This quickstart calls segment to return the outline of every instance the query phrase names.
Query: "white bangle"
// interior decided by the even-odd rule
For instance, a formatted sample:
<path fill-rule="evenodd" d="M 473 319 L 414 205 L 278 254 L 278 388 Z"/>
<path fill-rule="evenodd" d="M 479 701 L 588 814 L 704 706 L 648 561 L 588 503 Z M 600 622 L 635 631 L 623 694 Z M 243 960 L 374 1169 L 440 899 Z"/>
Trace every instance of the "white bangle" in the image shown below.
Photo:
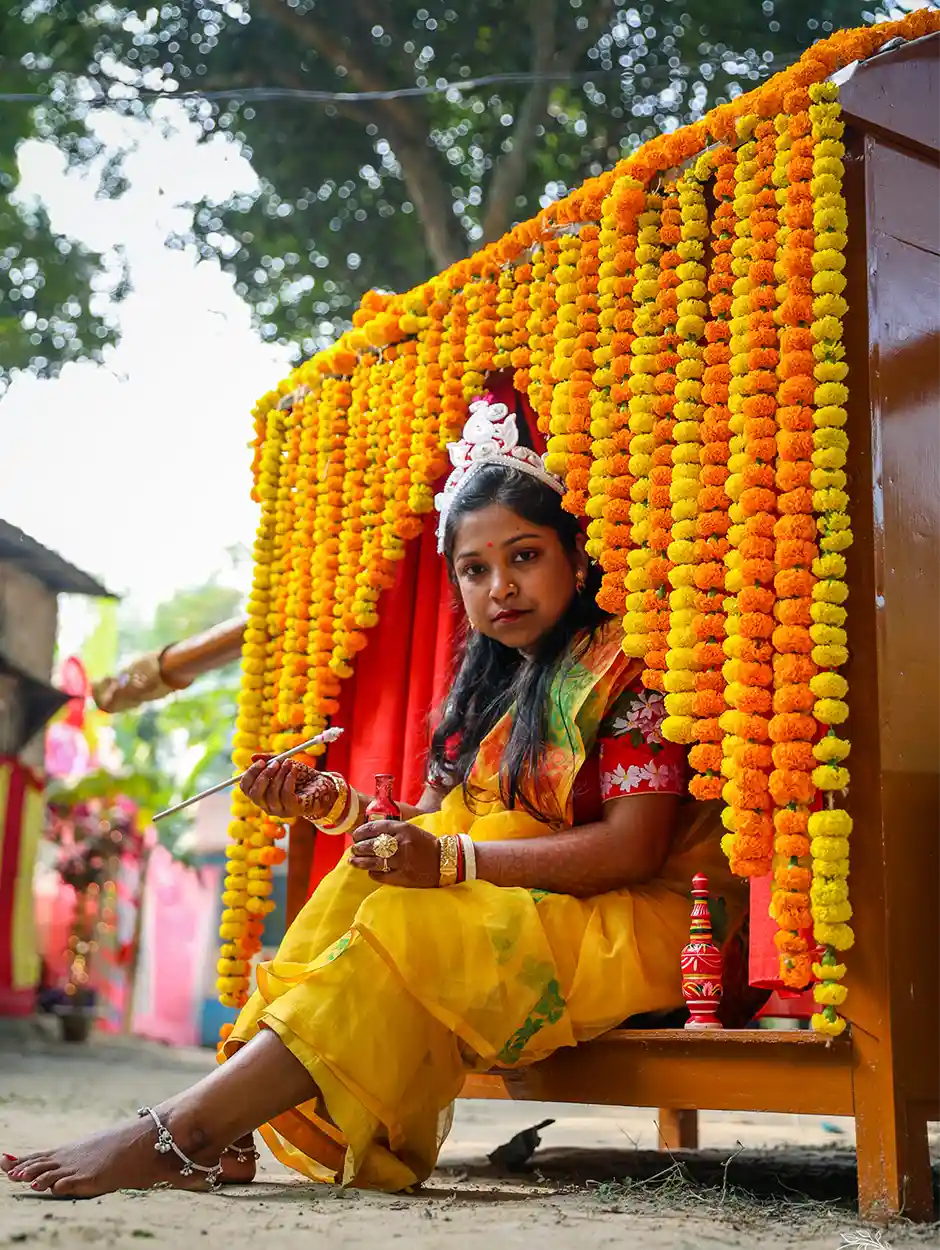
<path fill-rule="evenodd" d="M 343 835 L 358 827 L 360 815 L 360 801 L 358 792 L 350 786 L 350 800 L 349 811 L 345 817 L 340 823 L 333 825 L 321 824 L 317 823 L 315 827 L 321 832 L 328 835 Z"/>
<path fill-rule="evenodd" d="M 458 836 L 462 845 L 464 862 L 464 881 L 472 881 L 477 879 L 477 871 L 476 864 L 475 847 L 473 842 L 469 835 L 462 834 Z"/>

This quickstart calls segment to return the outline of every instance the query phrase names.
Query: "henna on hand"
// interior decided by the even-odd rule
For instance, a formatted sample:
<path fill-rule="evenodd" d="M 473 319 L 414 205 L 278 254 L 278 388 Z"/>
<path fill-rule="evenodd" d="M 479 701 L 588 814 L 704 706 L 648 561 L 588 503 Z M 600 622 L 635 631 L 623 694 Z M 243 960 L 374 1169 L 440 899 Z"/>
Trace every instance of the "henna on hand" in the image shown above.
<path fill-rule="evenodd" d="M 296 760 L 290 759 L 272 763 L 269 757 L 261 756 L 249 768 L 240 782 L 240 789 L 263 811 L 277 819 L 305 818 L 314 822 L 323 819 L 335 804 L 339 793 L 336 783 L 331 777 Z"/>
<path fill-rule="evenodd" d="M 332 777 L 301 762 L 294 765 L 293 793 L 298 809 L 298 814 L 312 822 L 324 819 L 334 806 L 339 796 L 339 789 L 336 782 Z"/>

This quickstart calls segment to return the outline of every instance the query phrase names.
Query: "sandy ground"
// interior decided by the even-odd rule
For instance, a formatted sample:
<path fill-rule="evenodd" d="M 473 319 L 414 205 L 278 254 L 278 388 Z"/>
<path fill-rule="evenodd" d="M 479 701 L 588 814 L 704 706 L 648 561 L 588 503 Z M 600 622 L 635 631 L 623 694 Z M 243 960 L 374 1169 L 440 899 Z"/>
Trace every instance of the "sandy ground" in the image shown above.
<path fill-rule="evenodd" d="M 413 1250 L 537 1247 L 541 1250 L 634 1246 L 649 1250 L 710 1250 L 715 1247 L 832 1250 L 847 1244 L 889 1248 L 940 1244 L 937 1226 L 861 1230 L 854 1209 L 853 1123 L 804 1117 L 702 1113 L 700 1152 L 683 1158 L 657 1153 L 653 1110 L 462 1101 L 436 1175 L 418 1195 L 393 1197 L 306 1185 L 265 1155 L 256 1185 L 223 1194 L 123 1193 L 85 1202 L 57 1201 L 0 1183 L 0 1246 L 127 1248 L 141 1246 L 237 1250 L 354 1249 L 402 1244 Z M 95 1040 L 87 1046 L 64 1046 L 45 1023 L 31 1022 L 0 1027 L 0 1148 L 17 1154 L 96 1131 L 195 1080 L 213 1066 L 208 1051 L 173 1050 L 133 1040 Z M 497 1173 L 485 1156 L 514 1133 L 550 1115 L 557 1120 L 545 1133 L 531 1173 L 519 1178 Z"/>

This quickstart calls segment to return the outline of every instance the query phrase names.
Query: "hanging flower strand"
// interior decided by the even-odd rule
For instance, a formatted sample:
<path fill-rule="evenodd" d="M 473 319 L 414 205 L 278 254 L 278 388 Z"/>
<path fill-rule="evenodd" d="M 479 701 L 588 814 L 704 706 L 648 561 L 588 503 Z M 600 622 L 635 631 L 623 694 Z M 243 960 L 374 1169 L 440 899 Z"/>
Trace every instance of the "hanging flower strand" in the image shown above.
<path fill-rule="evenodd" d="M 648 644 L 646 597 L 650 584 L 647 567 L 654 555 L 649 543 L 649 512 L 650 472 L 653 462 L 655 417 L 653 407 L 661 325 L 657 305 L 659 262 L 662 246 L 660 238 L 662 199 L 658 194 L 650 194 L 645 211 L 639 214 L 636 255 L 637 265 L 634 293 L 634 337 L 631 345 L 632 367 L 628 383 L 629 393 L 630 473 L 633 477 L 630 514 L 634 547 L 629 553 L 625 582 L 627 590 L 623 650 L 629 657 L 646 658 Z"/>
<path fill-rule="evenodd" d="M 672 566 L 667 577 L 672 588 L 669 595 L 670 615 L 664 682 L 667 716 L 662 732 L 670 740 L 687 744 L 693 740 L 697 660 L 695 655 L 696 633 L 695 543 L 701 473 L 702 414 L 702 389 L 705 317 L 708 312 L 704 240 L 708 237 L 707 211 L 703 184 L 710 174 L 710 160 L 705 156 L 679 180 L 678 191 L 682 233 L 676 249 L 681 261 L 677 267 L 677 353 L 672 460 L 672 479 L 670 487 L 672 526 L 667 556 Z"/>
<path fill-rule="evenodd" d="M 578 517 L 585 515 L 591 466 L 592 426 L 591 400 L 595 365 L 594 355 L 599 343 L 599 308 L 598 304 L 599 260 L 599 226 L 588 224 L 580 229 L 581 246 L 577 262 L 577 332 L 569 382 L 568 460 L 566 470 L 566 492 L 561 506 Z"/>
<path fill-rule="evenodd" d="M 546 468 L 561 477 L 566 475 L 569 461 L 571 412 L 570 407 L 571 378 L 574 367 L 573 361 L 578 335 L 578 262 L 581 252 L 581 237 L 576 234 L 562 236 L 558 241 L 558 262 L 554 271 L 555 285 L 555 326 L 553 336 L 553 355 L 548 373 L 551 383 L 549 437 L 547 442 Z"/>
<path fill-rule="evenodd" d="M 600 561 L 603 572 L 598 604 L 613 614 L 623 616 L 626 603 L 624 577 L 632 530 L 629 523 L 630 491 L 634 480 L 629 470 L 630 433 L 627 380 L 629 372 L 634 319 L 633 292 L 636 261 L 636 218 L 646 202 L 645 191 L 634 178 L 619 179 L 602 206 L 599 254 L 598 289 L 599 325 L 591 401 L 592 464 L 587 512 L 590 517 L 588 554 Z"/>
<path fill-rule="evenodd" d="M 694 553 L 696 597 L 694 664 L 695 674 L 694 745 L 688 758 L 697 775 L 690 779 L 690 792 L 699 800 L 720 799 L 724 782 L 721 775 L 723 735 L 720 720 L 726 709 L 723 642 L 725 634 L 724 589 L 725 571 L 724 560 L 730 548 L 728 540 L 730 500 L 726 492 L 730 435 L 728 399 L 729 395 L 732 286 L 735 280 L 731 250 L 735 238 L 734 187 L 735 156 L 727 146 L 711 154 L 715 170 L 714 193 L 717 205 L 711 223 L 712 266 L 708 281 L 710 319 L 705 328 L 706 339 L 702 393 L 703 404 L 700 488 Z"/>
<path fill-rule="evenodd" d="M 307 669 L 307 639 L 309 620 L 311 573 L 304 523 L 310 513 L 309 490 L 314 474 L 312 467 L 315 454 L 318 389 L 307 393 L 295 406 L 290 418 L 291 430 L 287 448 L 286 489 L 290 493 L 289 508 L 282 521 L 287 529 L 285 571 L 287 583 L 284 630 L 284 649 L 278 681 L 276 719 L 281 732 L 274 739 L 274 750 L 288 749 L 305 740 L 302 735 L 304 710 L 301 702 L 306 685 Z"/>
<path fill-rule="evenodd" d="M 813 700 L 810 684 L 817 670 L 811 656 L 813 644 L 810 634 L 814 560 L 818 554 L 810 485 L 813 417 L 812 292 L 811 287 L 813 244 L 811 191 L 812 157 L 808 95 L 802 87 L 785 96 L 785 111 L 777 120 L 778 137 L 775 179 L 780 210 L 778 290 L 780 337 L 777 455 L 778 518 L 774 530 L 777 627 L 774 632 L 774 716 L 770 724 L 774 770 L 770 786 L 776 802 L 773 912 L 780 927 L 774 938 L 780 954 L 780 981 L 791 989 L 803 989 L 812 979 L 808 821 L 815 794 L 812 745 L 817 724 L 808 714 Z"/>
<path fill-rule="evenodd" d="M 722 841 L 734 873 L 749 876 L 770 872 L 773 843 L 772 805 L 768 775 L 773 761 L 768 743 L 772 677 L 770 636 L 774 628 L 772 578 L 775 440 L 764 438 L 765 379 L 777 377 L 769 368 L 776 337 L 765 288 L 773 277 L 773 237 L 776 231 L 775 208 L 772 186 L 773 144 L 768 168 L 765 136 L 750 138 L 759 126 L 757 118 L 745 118 L 739 126 L 744 141 L 738 151 L 735 188 L 736 240 L 732 247 L 736 277 L 732 308 L 729 398 L 731 439 L 727 489 L 732 501 L 727 563 L 726 634 L 725 697 L 730 709 L 720 717 L 725 733 L 723 770 L 729 779 L 722 792 L 729 807 L 724 820 L 733 833 Z M 751 371 L 763 373 L 760 391 L 755 395 Z"/>
<path fill-rule="evenodd" d="M 845 1029 L 845 1020 L 836 1010 L 847 998 L 838 954 L 854 943 L 847 883 L 851 816 L 834 801 L 837 793 L 847 790 L 850 775 L 842 762 L 849 753 L 849 743 L 837 735 L 837 729 L 848 717 L 846 680 L 837 671 L 848 659 L 845 630 L 846 566 L 842 552 L 852 543 L 845 472 L 847 441 L 844 430 L 848 394 L 843 342 L 843 320 L 847 309 L 843 271 L 848 221 L 843 193 L 843 125 L 837 87 L 829 82 L 810 87 L 810 113 L 814 143 L 812 188 L 815 237 L 813 288 L 814 377 L 816 382 L 811 484 L 822 553 L 814 563 L 812 657 L 820 672 L 809 682 L 815 699 L 813 715 L 828 730 L 813 750 L 819 762 L 812 779 L 826 795 L 825 808 L 809 817 L 814 878 L 810 893 L 815 936 L 825 949 L 814 970 L 820 982 L 813 988 L 816 1001 L 823 1009 L 811 1018 L 815 1030 L 836 1036 Z"/>
<path fill-rule="evenodd" d="M 662 208 L 660 234 L 663 250 L 660 255 L 657 302 L 661 334 L 656 365 L 655 390 L 652 403 L 654 415 L 652 464 L 650 470 L 649 507 L 649 545 L 653 554 L 646 567 L 648 586 L 645 598 L 647 640 L 646 665 L 641 680 L 650 689 L 663 690 L 670 625 L 669 598 L 669 576 L 671 565 L 667 552 L 672 536 L 673 515 L 672 508 L 673 461 L 678 354 L 677 312 L 680 262 L 681 220 L 679 197 L 675 183 L 667 186 Z"/>
<path fill-rule="evenodd" d="M 265 750 L 270 736 L 270 715 L 264 715 L 264 691 L 269 662 L 271 587 L 271 570 L 275 552 L 277 497 L 283 462 L 284 414 L 272 405 L 267 411 L 265 434 L 259 458 L 257 491 L 260 503 L 260 514 L 254 548 L 255 564 L 242 662 L 242 691 L 232 762 L 238 772 L 249 766 L 253 749 Z M 219 932 L 222 943 L 217 969 L 219 1000 L 224 1006 L 240 1007 L 247 998 L 250 976 L 250 961 L 260 946 L 260 932 L 263 927 L 248 911 L 248 856 L 252 840 L 261 830 L 263 815 L 237 787 L 232 797 L 232 818 L 228 832 L 222 914 Z M 238 744 L 256 734 L 250 745 Z"/>

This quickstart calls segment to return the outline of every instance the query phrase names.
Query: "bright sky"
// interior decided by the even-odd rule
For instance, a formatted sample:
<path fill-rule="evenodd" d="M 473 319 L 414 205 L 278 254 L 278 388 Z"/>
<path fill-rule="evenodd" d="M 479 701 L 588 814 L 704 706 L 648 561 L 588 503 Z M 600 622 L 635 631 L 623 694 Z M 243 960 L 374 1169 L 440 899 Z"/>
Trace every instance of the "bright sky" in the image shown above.
<path fill-rule="evenodd" d="M 250 410 L 255 399 L 279 380 L 290 367 L 285 350 L 262 343 L 252 328 L 248 309 L 218 265 L 162 246 L 167 233 L 188 228 L 192 216 L 185 204 L 206 195 L 216 200 L 251 189 L 256 179 L 249 165 L 224 141 L 196 144 L 193 129 L 167 136 L 155 125 L 101 116 L 99 133 L 110 143 L 134 142 L 125 167 L 131 189 L 119 200 L 95 199 L 97 177 L 68 171 L 55 148 L 31 142 L 21 149 L 22 192 L 42 196 L 56 230 L 103 250 L 119 242 L 126 248 L 133 291 L 120 307 L 121 341 L 103 365 L 68 365 L 56 381 L 19 377 L 0 402 L 4 454 L 0 485 L 0 515 L 101 580 L 142 614 L 180 587 L 197 584 L 226 565 L 225 547 L 252 542 L 256 511 L 249 498 Z M 72 647 L 84 636 L 88 616 L 80 604 L 64 603 L 62 645 Z"/>

